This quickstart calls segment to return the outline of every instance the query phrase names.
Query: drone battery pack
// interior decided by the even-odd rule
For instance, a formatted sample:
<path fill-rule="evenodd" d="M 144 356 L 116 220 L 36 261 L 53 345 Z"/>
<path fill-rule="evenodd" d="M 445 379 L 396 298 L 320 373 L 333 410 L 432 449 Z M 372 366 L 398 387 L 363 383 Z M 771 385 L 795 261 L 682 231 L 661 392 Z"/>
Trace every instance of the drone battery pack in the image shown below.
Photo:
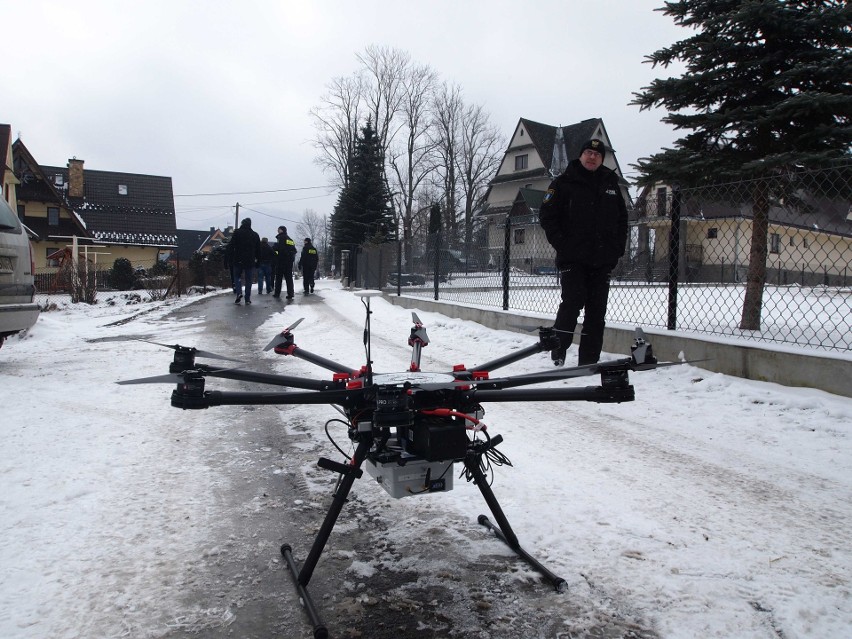
<path fill-rule="evenodd" d="M 399 428 L 399 438 L 406 452 L 433 462 L 459 460 L 465 457 L 469 442 L 465 429 L 458 422 L 438 419 L 422 419 L 409 426 Z"/>
<path fill-rule="evenodd" d="M 403 464 L 398 461 L 384 462 L 378 462 L 367 458 L 365 465 L 367 471 L 392 498 L 399 498 L 435 492 L 446 492 L 453 489 L 453 462 L 430 462 L 423 460 L 409 460 Z"/>

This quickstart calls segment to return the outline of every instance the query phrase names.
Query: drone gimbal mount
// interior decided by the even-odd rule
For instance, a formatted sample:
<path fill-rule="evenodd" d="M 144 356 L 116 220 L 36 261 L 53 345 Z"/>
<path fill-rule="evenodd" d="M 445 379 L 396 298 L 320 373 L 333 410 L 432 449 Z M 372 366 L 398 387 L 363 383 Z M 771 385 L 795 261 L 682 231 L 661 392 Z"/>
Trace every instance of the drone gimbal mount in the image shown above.
<path fill-rule="evenodd" d="M 218 368 L 195 363 L 195 357 L 227 358 L 174 344 L 174 359 L 168 375 L 118 383 L 177 382 L 170 404 L 181 409 L 199 409 L 225 405 L 255 405 L 332 404 L 347 417 L 347 433 L 355 452 L 343 463 L 320 457 L 318 467 L 340 474 L 331 503 L 304 563 L 299 568 L 289 544 L 281 545 L 281 552 L 318 639 L 328 636 L 307 587 L 355 481 L 363 476 L 363 466 L 394 498 L 452 490 L 452 465 L 457 462 L 464 466 L 463 475 L 478 487 L 497 524 L 480 514 L 477 522 L 486 527 L 560 592 L 566 583 L 523 549 L 489 484 L 483 459 L 494 460 L 503 437 L 489 435 L 481 421 L 486 402 L 587 401 L 602 403 L 633 401 L 635 395 L 627 373 L 669 364 L 658 364 L 640 328 L 629 357 L 597 364 L 492 379 L 490 372 L 535 354 L 551 350 L 559 342 L 552 327 L 539 327 L 539 341 L 527 347 L 477 366 L 456 365 L 450 373 L 426 373 L 420 370 L 421 350 L 430 343 L 425 328 L 415 313 L 408 343 L 413 348 L 409 371 L 385 374 L 374 373 L 370 356 L 370 298 L 381 293 L 376 291 L 359 292 L 367 314 L 364 339 L 368 363 L 360 368 L 348 367 L 298 347 L 292 332 L 301 319 L 279 333 L 264 349 L 302 359 L 334 373 L 331 381 L 264 373 L 234 368 Z M 231 392 L 204 390 L 207 376 L 299 389 L 303 392 Z M 529 385 L 600 374 L 601 384 L 587 387 L 521 388 Z"/>

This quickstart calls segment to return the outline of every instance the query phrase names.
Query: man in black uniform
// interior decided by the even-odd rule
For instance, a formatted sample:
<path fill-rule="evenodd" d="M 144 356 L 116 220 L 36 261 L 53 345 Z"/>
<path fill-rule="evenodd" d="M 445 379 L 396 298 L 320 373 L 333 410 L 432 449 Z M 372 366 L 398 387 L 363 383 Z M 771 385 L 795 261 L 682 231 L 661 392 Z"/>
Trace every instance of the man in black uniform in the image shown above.
<path fill-rule="evenodd" d="M 286 227 L 279 225 L 276 237 L 277 241 L 275 247 L 276 258 L 275 269 L 275 291 L 273 296 L 276 298 L 280 297 L 282 286 L 282 279 L 286 284 L 287 300 L 293 299 L 294 295 L 293 270 L 293 265 L 297 250 L 294 241 L 288 236 Z"/>
<path fill-rule="evenodd" d="M 607 148 L 600 139 L 591 139 L 583 145 L 580 157 L 570 162 L 563 173 L 552 182 L 544 198 L 540 211 L 540 223 L 550 244 L 556 249 L 556 265 L 561 275 L 561 301 L 554 324 L 561 344 L 550 353 L 554 364 L 561 367 L 564 363 L 567 349 L 571 344 L 581 308 L 585 308 L 582 335 L 579 346 L 578 365 L 597 363 L 601 354 L 609 288 L 610 274 L 625 251 L 628 227 L 626 207 L 615 171 L 602 166 Z"/>
<path fill-rule="evenodd" d="M 302 271 L 304 287 L 304 292 L 306 295 L 314 292 L 315 275 L 318 264 L 318 250 L 313 246 L 310 238 L 305 238 L 303 247 L 298 264 L 299 269 Z"/>

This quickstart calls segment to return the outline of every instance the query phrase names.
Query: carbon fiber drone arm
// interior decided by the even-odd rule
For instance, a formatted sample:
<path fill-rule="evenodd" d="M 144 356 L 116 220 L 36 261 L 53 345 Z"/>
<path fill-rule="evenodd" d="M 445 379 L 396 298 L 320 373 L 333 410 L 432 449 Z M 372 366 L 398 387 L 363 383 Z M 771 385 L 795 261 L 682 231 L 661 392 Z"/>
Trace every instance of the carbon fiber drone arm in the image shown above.
<path fill-rule="evenodd" d="M 541 327 L 539 330 L 539 341 L 535 344 L 507 355 L 474 367 L 468 367 L 467 370 L 472 371 L 491 371 L 521 360 L 533 355 L 556 348 L 559 343 L 554 329 L 547 327 Z"/>
<path fill-rule="evenodd" d="M 318 380 L 300 377 L 263 373 L 239 369 L 216 369 L 206 366 L 195 367 L 207 377 L 213 377 L 280 386 L 318 391 L 340 389 L 340 383 L 329 380 Z"/>

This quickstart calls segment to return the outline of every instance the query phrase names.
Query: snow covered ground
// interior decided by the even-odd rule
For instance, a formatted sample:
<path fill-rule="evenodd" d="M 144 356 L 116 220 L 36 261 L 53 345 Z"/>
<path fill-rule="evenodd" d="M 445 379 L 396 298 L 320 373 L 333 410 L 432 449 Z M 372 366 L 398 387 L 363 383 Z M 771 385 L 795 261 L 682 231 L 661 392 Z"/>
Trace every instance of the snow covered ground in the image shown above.
<path fill-rule="evenodd" d="M 686 365 L 632 374 L 637 401 L 614 406 L 571 402 L 487 404 L 484 422 L 506 440 L 500 448 L 515 466 L 497 469 L 493 487 L 523 545 L 568 582 L 568 597 L 594 593 L 641 618 L 662 637 L 833 638 L 852 636 L 852 400 L 816 391 L 741 380 Z M 177 411 L 169 406 L 170 386 L 115 386 L 116 380 L 164 373 L 172 353 L 127 337 L 134 336 L 217 351 L 217 344 L 197 343 L 205 318 L 165 319 L 169 312 L 198 298 L 129 305 L 118 295 L 111 306 L 104 297 L 96 306 L 74 305 L 44 314 L 24 338 L 11 338 L 0 352 L 0 387 L 3 391 L 0 511 L 0 637 L 12 639 L 140 636 L 163 637 L 177 621 L 168 615 L 183 586 L 179 576 L 184 564 L 216 551 L 207 535 L 218 516 L 208 487 L 216 481 L 201 456 L 206 438 L 222 433 L 223 424 L 209 418 L 213 411 Z M 296 331 L 298 344 L 314 353 L 358 367 L 363 361 L 364 308 L 356 296 L 323 279 L 318 288 L 323 304 L 292 304 L 285 314 L 274 313 L 250 339 L 254 350 L 281 372 L 328 376 L 304 362 L 259 351 L 274 334 L 297 317 L 305 318 Z M 418 310 L 432 343 L 423 351 L 423 370 L 442 371 L 457 363 L 476 364 L 533 343 L 529 335 L 487 330 L 473 323 Z M 478 490 L 458 478 L 453 492 L 393 501 L 378 486 L 360 487 L 370 502 L 412 511 L 429 510 L 436 526 L 451 526 L 485 509 Z M 408 367 L 410 312 L 374 297 L 372 355 L 377 372 L 398 372 Z M 552 368 L 544 353 L 499 370 L 501 375 Z M 388 567 L 359 556 L 351 569 L 366 575 Z M 570 386 L 595 385 L 593 377 L 557 383 Z M 565 618 L 566 638 L 580 621 Z M 216 610 L 222 623 L 238 611 Z M 322 454 L 336 455 L 330 444 Z"/>

